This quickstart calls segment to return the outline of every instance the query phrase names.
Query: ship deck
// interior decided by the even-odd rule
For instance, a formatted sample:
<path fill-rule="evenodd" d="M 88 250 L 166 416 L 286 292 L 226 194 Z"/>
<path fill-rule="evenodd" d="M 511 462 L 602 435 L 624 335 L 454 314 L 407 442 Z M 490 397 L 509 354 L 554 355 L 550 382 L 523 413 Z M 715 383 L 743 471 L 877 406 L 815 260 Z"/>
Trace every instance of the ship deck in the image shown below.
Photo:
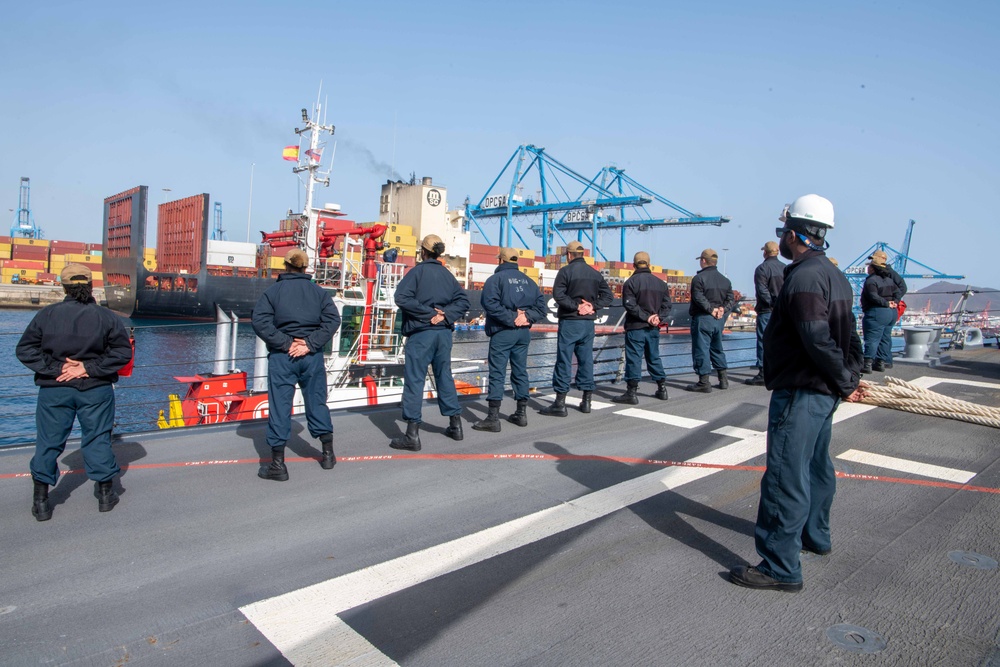
<path fill-rule="evenodd" d="M 335 412 L 337 467 L 331 472 L 318 467 L 319 451 L 298 419 L 287 455 L 291 480 L 281 483 L 258 480 L 257 467 L 269 455 L 258 423 L 128 435 L 114 445 L 122 466 L 121 503 L 110 513 L 99 513 L 77 449 L 70 447 L 62 463 L 71 470 L 53 490 L 53 520 L 40 524 L 30 516 L 29 448 L 0 451 L 1 534 L 0 661 L 6 665 L 569 665 L 1000 665 L 1000 431 L 981 426 L 883 409 L 844 405 L 837 413 L 832 452 L 840 477 L 832 514 L 833 554 L 802 557 L 806 588 L 798 594 L 746 590 L 726 581 L 731 566 L 757 562 L 753 539 L 769 392 L 740 382 L 753 371 L 742 369 L 728 391 L 692 395 L 680 389 L 691 377 L 670 378 L 670 401 L 653 399 L 654 384 L 644 381 L 635 408 L 609 403 L 622 387 L 599 386 L 593 412 L 561 419 L 537 415 L 544 398 L 533 399 L 526 429 L 504 423 L 501 434 L 479 433 L 466 421 L 463 442 L 448 441 L 436 404 L 424 405 L 423 451 L 405 455 L 387 446 L 399 429 L 398 407 Z M 954 353 L 952 363 L 936 367 L 896 364 L 892 375 L 931 384 L 935 392 L 1000 407 L 1000 351 L 986 348 Z M 482 418 L 484 402 L 463 402 L 465 420 Z"/>

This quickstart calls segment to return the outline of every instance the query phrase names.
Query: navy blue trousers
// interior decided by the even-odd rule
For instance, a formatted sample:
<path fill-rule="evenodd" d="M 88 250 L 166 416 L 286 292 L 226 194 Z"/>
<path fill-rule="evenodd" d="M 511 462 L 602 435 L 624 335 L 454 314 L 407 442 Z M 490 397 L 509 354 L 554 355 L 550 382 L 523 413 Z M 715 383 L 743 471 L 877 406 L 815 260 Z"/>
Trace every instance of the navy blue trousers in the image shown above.
<path fill-rule="evenodd" d="M 756 327 L 756 365 L 759 369 L 763 369 L 763 346 L 764 332 L 771 316 L 771 311 L 764 313 L 757 314 Z"/>
<path fill-rule="evenodd" d="M 29 466 L 33 479 L 51 486 L 56 484 L 59 476 L 57 463 L 59 456 L 63 453 L 75 419 L 79 420 L 81 431 L 81 450 L 87 476 L 94 481 L 103 482 L 112 480 L 120 471 L 112 449 L 111 438 L 114 423 L 115 399 L 113 386 L 109 384 L 82 391 L 69 387 L 39 387 L 36 411 L 36 427 L 37 431 L 36 450 Z"/>
<path fill-rule="evenodd" d="M 577 370 L 575 378 L 575 385 L 578 390 L 591 391 L 595 388 L 593 373 L 593 360 L 594 320 L 575 320 L 561 319 L 558 325 L 558 337 L 556 361 L 553 372 L 553 388 L 558 393 L 568 393 L 570 389 L 570 381 L 573 356 L 577 361 Z"/>
<path fill-rule="evenodd" d="M 642 359 L 645 358 L 648 370 L 653 380 L 658 381 L 666 379 L 659 350 L 660 336 L 658 327 L 626 330 L 625 347 L 625 380 L 638 382 L 641 378 Z"/>
<path fill-rule="evenodd" d="M 891 346 L 891 330 L 898 316 L 898 310 L 890 308 L 872 308 L 865 311 L 862 322 L 862 329 L 864 341 L 864 358 L 880 359 L 888 363 L 892 363 Z"/>
<path fill-rule="evenodd" d="M 319 351 L 293 359 L 284 352 L 271 352 L 268 356 L 268 423 L 266 441 L 271 448 L 284 447 L 291 434 L 291 416 L 296 383 L 301 388 L 309 432 L 314 439 L 333 432 L 330 410 L 327 404 L 327 388 L 324 355 Z"/>
<path fill-rule="evenodd" d="M 802 581 L 800 551 L 803 545 L 818 551 L 831 549 L 830 512 L 836 488 L 835 472 L 829 453 L 833 415 L 839 403 L 839 398 L 809 390 L 773 390 L 770 402 L 768 417 L 766 469 L 761 481 L 761 490 L 755 534 L 756 550 L 763 560 L 757 569 L 780 581 L 794 583 Z"/>
<path fill-rule="evenodd" d="M 530 328 L 502 329 L 490 337 L 488 360 L 489 364 L 489 387 L 487 401 L 501 401 L 503 397 L 505 371 L 509 363 L 511 383 L 515 400 L 528 399 L 529 384 L 527 368 L 527 356 L 530 339 Z"/>
<path fill-rule="evenodd" d="M 444 329 L 431 329 L 409 335 L 405 346 L 404 367 L 404 385 L 402 401 L 402 417 L 405 422 L 422 423 L 423 390 L 428 366 L 432 366 L 437 392 L 437 398 L 440 411 L 443 416 L 459 415 L 461 411 L 453 377 L 451 371 L 451 355 L 453 340 L 452 330 Z"/>
<path fill-rule="evenodd" d="M 693 369 L 699 375 L 710 375 L 713 368 L 719 370 L 728 368 L 726 357 L 723 348 L 722 334 L 725 318 L 717 319 L 709 315 L 694 315 L 692 319 L 690 328 L 692 340 Z"/>

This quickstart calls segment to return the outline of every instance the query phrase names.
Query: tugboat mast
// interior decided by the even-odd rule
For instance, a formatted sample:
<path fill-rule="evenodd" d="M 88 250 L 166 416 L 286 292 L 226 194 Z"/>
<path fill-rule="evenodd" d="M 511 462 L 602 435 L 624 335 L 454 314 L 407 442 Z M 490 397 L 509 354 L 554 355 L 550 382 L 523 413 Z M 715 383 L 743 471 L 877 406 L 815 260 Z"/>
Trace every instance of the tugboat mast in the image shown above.
<path fill-rule="evenodd" d="M 299 164 L 293 168 L 293 173 L 307 172 L 305 208 L 303 212 L 304 224 L 304 249 L 308 256 L 310 269 L 315 271 L 317 266 L 318 252 L 318 216 L 313 204 L 313 191 L 316 184 L 321 184 L 329 188 L 332 163 L 325 173 L 320 173 L 322 154 L 320 143 L 320 133 L 327 132 L 333 137 L 335 130 L 335 126 L 320 123 L 322 106 L 317 98 L 312 118 L 309 117 L 308 110 L 304 108 L 301 111 L 304 128 L 294 128 L 297 135 L 309 134 L 309 149 L 299 156 Z"/>

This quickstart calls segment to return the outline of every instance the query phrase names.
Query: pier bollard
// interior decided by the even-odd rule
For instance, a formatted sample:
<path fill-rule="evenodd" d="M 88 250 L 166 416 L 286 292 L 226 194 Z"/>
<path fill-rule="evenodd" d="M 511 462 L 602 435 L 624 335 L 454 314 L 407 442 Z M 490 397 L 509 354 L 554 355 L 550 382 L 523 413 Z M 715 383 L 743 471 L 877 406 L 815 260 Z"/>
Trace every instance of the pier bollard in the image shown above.
<path fill-rule="evenodd" d="M 933 334 L 932 330 L 928 328 L 912 327 L 903 327 L 903 331 L 905 342 L 903 355 L 898 361 L 910 363 L 924 363 L 928 352 L 928 346 Z"/>
<path fill-rule="evenodd" d="M 216 333 L 215 356 L 213 370 L 213 375 L 223 375 L 227 374 L 227 370 L 229 351 L 231 332 L 231 322 L 229 316 L 216 304 L 216 318 L 217 326 Z"/>
<path fill-rule="evenodd" d="M 941 341 L 941 335 L 944 327 L 940 325 L 935 325 L 930 327 L 932 334 L 931 338 L 928 344 L 928 358 L 933 360 L 941 358 L 941 349 L 940 345 Z"/>

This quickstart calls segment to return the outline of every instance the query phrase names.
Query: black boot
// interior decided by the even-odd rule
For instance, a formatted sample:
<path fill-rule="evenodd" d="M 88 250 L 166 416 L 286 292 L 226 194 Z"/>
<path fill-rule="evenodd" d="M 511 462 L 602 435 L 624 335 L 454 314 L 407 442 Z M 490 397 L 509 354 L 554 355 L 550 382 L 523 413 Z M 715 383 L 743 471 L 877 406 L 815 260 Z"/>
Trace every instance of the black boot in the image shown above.
<path fill-rule="evenodd" d="M 611 399 L 612 402 L 622 404 L 635 405 L 639 402 L 637 397 L 638 381 L 628 379 L 626 391 L 621 395 Z"/>
<path fill-rule="evenodd" d="M 722 390 L 728 389 L 729 383 L 726 369 L 717 369 L 717 374 L 719 381 L 718 388 Z"/>
<path fill-rule="evenodd" d="M 405 436 L 398 438 L 393 438 L 390 443 L 390 447 L 403 450 L 418 451 L 421 449 L 421 443 L 419 437 L 419 423 L 415 422 L 408 422 Z"/>
<path fill-rule="evenodd" d="M 488 403 L 488 414 L 486 418 L 473 424 L 472 428 L 479 431 L 496 432 L 501 432 L 501 424 L 499 418 L 499 413 L 501 401 L 497 400 L 490 400 Z"/>
<path fill-rule="evenodd" d="M 699 375 L 699 382 L 685 386 L 685 390 L 693 392 L 709 393 L 713 390 L 709 381 L 710 375 Z"/>
<path fill-rule="evenodd" d="M 99 512 L 108 512 L 112 510 L 119 501 L 119 496 L 113 488 L 113 481 L 97 482 L 96 487 L 99 505 Z"/>
<path fill-rule="evenodd" d="M 284 447 L 272 448 L 272 459 L 270 464 L 266 467 L 261 468 L 258 473 L 259 478 L 279 481 L 287 481 L 289 478 L 288 471 L 284 462 Z"/>
<path fill-rule="evenodd" d="M 654 395 L 656 399 L 663 400 L 668 400 L 668 392 L 667 383 L 666 379 L 657 381 L 657 390 Z"/>
<path fill-rule="evenodd" d="M 745 384 L 755 386 L 763 386 L 765 383 L 762 371 L 758 371 L 758 373 L 753 377 L 749 379 L 745 380 Z"/>
<path fill-rule="evenodd" d="M 860 372 L 863 374 L 869 374 L 873 372 L 873 358 L 864 358 L 864 365 Z"/>
<path fill-rule="evenodd" d="M 578 408 L 580 412 L 585 413 L 591 413 L 592 391 L 584 391 Z"/>
<path fill-rule="evenodd" d="M 320 462 L 321 468 L 328 470 L 333 469 L 336 463 L 336 459 L 333 448 L 332 441 L 332 433 L 320 435 L 320 441 L 322 445 L 322 457 Z"/>
<path fill-rule="evenodd" d="M 885 368 L 885 363 L 882 359 L 878 359 L 873 361 L 872 370 L 876 372 L 884 372 L 886 367 Z"/>
<path fill-rule="evenodd" d="M 567 417 L 567 412 L 565 402 L 566 393 L 557 393 L 555 401 L 554 401 L 548 406 L 539 411 L 540 414 L 550 416 Z"/>
<path fill-rule="evenodd" d="M 37 480 L 33 480 L 34 488 L 32 515 L 39 521 L 46 521 L 50 519 L 52 515 L 52 509 L 48 497 L 48 485 Z"/>
<path fill-rule="evenodd" d="M 460 415 L 453 415 L 449 417 L 449 426 L 445 431 L 446 436 L 456 441 L 461 441 L 464 437 L 462 424 Z"/>
<path fill-rule="evenodd" d="M 517 401 L 517 409 L 515 413 L 510 415 L 507 419 L 509 422 L 520 427 L 524 427 L 527 426 L 527 414 L 526 416 L 527 399 L 521 399 Z"/>

